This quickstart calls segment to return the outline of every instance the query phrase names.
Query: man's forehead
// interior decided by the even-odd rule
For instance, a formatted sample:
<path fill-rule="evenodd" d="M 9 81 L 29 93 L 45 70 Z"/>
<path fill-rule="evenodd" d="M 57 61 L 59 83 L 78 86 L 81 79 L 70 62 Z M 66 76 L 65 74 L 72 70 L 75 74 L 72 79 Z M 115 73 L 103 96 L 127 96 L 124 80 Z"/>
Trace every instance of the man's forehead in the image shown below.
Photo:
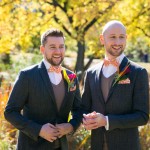
<path fill-rule="evenodd" d="M 120 30 L 121 31 L 125 34 L 126 34 L 126 28 L 125 27 L 121 22 L 117 21 L 111 21 L 107 23 L 104 27 L 102 31 L 102 35 L 103 34 L 108 31 L 111 32 L 115 31 L 114 32 L 115 35 L 115 32 Z"/>

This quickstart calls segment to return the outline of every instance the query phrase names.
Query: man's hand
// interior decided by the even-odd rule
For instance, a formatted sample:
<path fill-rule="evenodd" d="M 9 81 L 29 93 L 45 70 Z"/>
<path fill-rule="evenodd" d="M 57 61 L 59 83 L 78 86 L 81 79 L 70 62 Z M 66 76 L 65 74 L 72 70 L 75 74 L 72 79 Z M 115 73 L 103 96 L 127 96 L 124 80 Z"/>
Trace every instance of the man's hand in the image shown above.
<path fill-rule="evenodd" d="M 59 132 L 59 136 L 57 137 L 61 138 L 62 136 L 72 132 L 73 130 L 73 126 L 69 123 L 64 123 L 60 124 L 56 124 L 57 129 Z"/>
<path fill-rule="evenodd" d="M 84 116 L 83 120 L 83 124 L 86 129 L 89 130 L 95 129 L 99 127 L 105 126 L 107 123 L 106 118 L 103 114 L 99 113 L 96 113 L 95 111 L 89 114 L 83 114 L 83 118 Z"/>
<path fill-rule="evenodd" d="M 41 129 L 39 135 L 40 136 L 50 142 L 52 142 L 57 139 L 58 135 L 59 137 L 59 132 L 55 126 L 49 123 L 45 124 L 44 124 Z"/>

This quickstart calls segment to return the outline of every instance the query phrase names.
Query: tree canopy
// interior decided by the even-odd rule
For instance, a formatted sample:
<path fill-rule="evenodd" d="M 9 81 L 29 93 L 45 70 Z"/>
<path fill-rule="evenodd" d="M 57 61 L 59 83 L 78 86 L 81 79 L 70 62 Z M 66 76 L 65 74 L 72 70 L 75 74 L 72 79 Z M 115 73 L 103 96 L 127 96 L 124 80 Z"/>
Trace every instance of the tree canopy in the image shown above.
<path fill-rule="evenodd" d="M 55 27 L 60 29 L 65 32 L 67 48 L 70 50 L 73 50 L 77 52 L 77 56 L 76 60 L 75 70 L 83 72 L 89 65 L 93 58 L 102 56 L 104 52 L 102 47 L 99 43 L 99 35 L 101 31 L 103 26 L 107 21 L 114 20 L 119 20 L 123 22 L 127 28 L 128 38 L 129 43 L 136 44 L 140 38 L 149 48 L 150 44 L 150 1 L 148 0 L 86 0 L 82 0 L 78 1 L 74 0 L 8 0 L 2 0 L 0 3 L 0 53 L 9 53 L 15 51 L 16 49 L 26 51 L 30 49 L 34 49 L 40 47 L 40 37 L 41 33 L 51 27 Z M 84 64 L 85 53 L 90 57 L 88 64 Z M 131 45 L 130 48 L 131 51 Z"/>

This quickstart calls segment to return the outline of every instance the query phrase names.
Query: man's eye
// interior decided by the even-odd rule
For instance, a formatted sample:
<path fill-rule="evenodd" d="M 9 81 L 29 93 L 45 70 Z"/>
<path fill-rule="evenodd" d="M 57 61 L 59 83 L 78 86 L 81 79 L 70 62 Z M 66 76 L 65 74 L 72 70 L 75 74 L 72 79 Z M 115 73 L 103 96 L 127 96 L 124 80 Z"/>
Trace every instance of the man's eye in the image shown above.
<path fill-rule="evenodd" d="M 110 38 L 114 39 L 116 37 L 114 36 L 110 37 Z"/>
<path fill-rule="evenodd" d="M 122 36 L 120 38 L 122 39 L 126 37 Z"/>

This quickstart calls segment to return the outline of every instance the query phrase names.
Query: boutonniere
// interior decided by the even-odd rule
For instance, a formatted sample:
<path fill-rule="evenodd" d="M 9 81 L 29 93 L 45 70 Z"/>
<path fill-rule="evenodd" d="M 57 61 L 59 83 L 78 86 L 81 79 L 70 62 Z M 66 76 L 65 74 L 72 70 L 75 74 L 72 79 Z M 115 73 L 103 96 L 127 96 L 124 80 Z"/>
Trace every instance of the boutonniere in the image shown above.
<path fill-rule="evenodd" d="M 66 69 L 63 69 L 63 75 L 68 84 L 68 93 L 70 89 L 70 91 L 74 91 L 76 89 L 75 80 L 77 78 L 76 74 L 72 73 L 73 74 L 67 74 Z"/>
<path fill-rule="evenodd" d="M 121 71 L 118 69 L 118 72 L 115 77 L 115 82 L 114 80 L 113 86 L 117 83 L 119 83 L 117 82 L 124 83 L 121 81 L 125 81 L 129 80 L 127 76 L 128 73 L 131 72 L 129 65 L 130 67 L 130 63 L 128 62 L 124 69 Z M 129 84 L 129 81 L 128 82 Z"/>

